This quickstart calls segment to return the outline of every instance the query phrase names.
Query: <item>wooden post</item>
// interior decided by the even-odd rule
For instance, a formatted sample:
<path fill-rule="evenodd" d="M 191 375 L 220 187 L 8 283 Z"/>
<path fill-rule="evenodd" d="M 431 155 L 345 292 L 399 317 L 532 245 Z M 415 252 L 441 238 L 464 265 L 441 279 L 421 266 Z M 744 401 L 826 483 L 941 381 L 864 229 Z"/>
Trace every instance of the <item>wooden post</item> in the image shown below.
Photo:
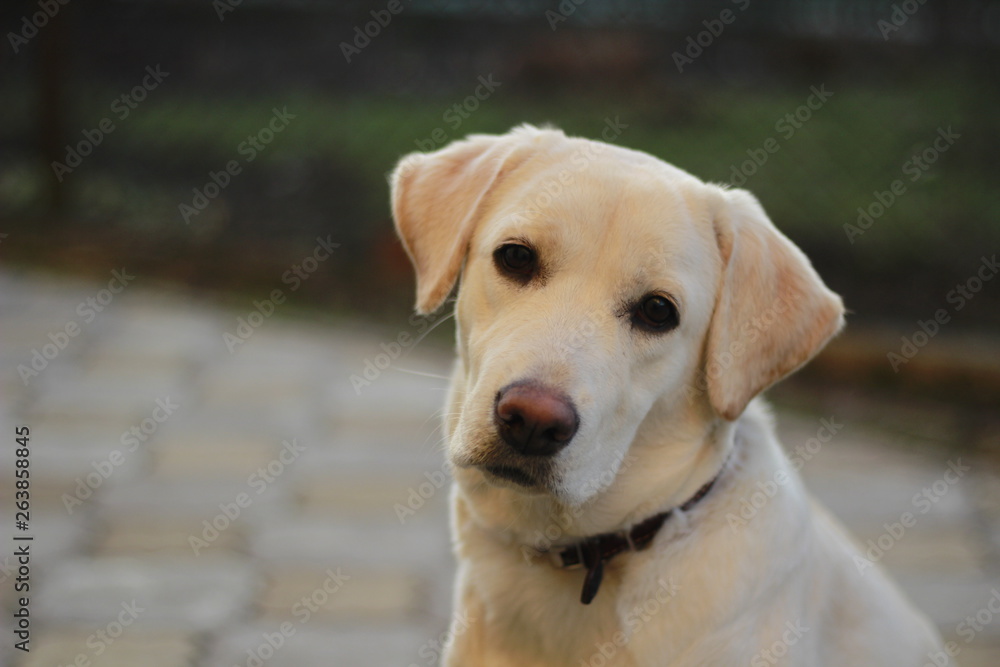
<path fill-rule="evenodd" d="M 60 6 L 60 10 L 38 32 L 38 105 L 37 126 L 40 154 L 44 162 L 47 206 L 50 214 L 61 219 L 66 210 L 66 183 L 60 181 L 52 169 L 52 163 L 65 161 L 64 148 L 65 144 L 64 119 L 66 63 L 69 46 L 68 14 L 70 7 Z"/>

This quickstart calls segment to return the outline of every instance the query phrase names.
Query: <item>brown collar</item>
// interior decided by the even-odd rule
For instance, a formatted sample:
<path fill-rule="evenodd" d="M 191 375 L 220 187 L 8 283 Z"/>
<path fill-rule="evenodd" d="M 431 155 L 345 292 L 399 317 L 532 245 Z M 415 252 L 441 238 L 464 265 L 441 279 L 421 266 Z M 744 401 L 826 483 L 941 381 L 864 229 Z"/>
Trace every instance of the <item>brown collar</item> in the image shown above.
<path fill-rule="evenodd" d="M 581 595 L 581 602 L 586 605 L 594 599 L 602 581 L 604 563 L 620 553 L 627 551 L 641 551 L 649 546 L 660 529 L 675 510 L 671 509 L 648 518 L 629 529 L 593 536 L 575 544 L 546 551 L 554 565 L 562 569 L 573 569 L 585 567 L 587 571 Z M 721 474 L 721 472 L 699 489 L 692 497 L 678 508 L 685 513 L 706 496 Z"/>

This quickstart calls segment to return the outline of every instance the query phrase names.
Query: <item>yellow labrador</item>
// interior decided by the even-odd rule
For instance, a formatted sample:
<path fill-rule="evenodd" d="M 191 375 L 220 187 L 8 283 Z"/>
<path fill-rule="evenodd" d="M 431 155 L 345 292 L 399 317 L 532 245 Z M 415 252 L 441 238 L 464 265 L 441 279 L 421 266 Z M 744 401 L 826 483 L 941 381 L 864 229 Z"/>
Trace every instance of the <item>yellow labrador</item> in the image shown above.
<path fill-rule="evenodd" d="M 447 456 L 453 466 L 452 526 L 458 563 L 455 618 L 444 664 L 452 667 L 758 665 L 921 667 L 941 648 L 936 631 L 877 568 L 857 568 L 859 553 L 836 522 L 811 500 L 778 441 L 759 393 L 809 360 L 842 327 L 842 300 L 826 288 L 802 252 L 775 228 L 749 192 L 710 185 L 647 154 L 524 125 L 503 136 L 475 135 L 432 153 L 407 155 L 392 174 L 393 219 L 417 272 L 417 311 L 428 314 L 441 306 L 462 274 L 456 307 L 458 357 L 446 406 Z M 744 508 L 755 497 L 752 517 Z"/>

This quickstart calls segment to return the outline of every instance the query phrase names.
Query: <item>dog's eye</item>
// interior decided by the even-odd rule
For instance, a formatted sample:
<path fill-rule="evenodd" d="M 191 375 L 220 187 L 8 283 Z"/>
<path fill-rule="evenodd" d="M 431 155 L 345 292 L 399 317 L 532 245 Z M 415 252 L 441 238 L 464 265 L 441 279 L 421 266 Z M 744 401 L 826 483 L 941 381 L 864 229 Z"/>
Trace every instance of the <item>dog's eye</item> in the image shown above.
<path fill-rule="evenodd" d="M 633 321 L 646 328 L 658 331 L 665 331 L 675 328 L 679 323 L 679 316 L 675 305 L 665 296 L 658 294 L 650 294 L 643 298 L 634 311 Z"/>
<path fill-rule="evenodd" d="M 495 251 L 494 256 L 496 263 L 501 270 L 511 276 L 523 279 L 529 278 L 535 273 L 537 261 L 535 252 L 530 248 L 524 245 L 512 243 L 503 245 Z"/>

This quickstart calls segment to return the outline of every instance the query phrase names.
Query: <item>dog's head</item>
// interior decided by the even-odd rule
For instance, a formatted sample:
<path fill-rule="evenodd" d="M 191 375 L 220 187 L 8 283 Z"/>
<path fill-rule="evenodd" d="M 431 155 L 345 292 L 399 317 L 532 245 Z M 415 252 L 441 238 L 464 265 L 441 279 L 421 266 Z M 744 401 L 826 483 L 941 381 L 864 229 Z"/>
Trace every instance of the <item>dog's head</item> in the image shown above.
<path fill-rule="evenodd" d="M 475 135 L 430 154 L 413 154 L 401 160 L 392 177 L 394 219 L 417 274 L 417 310 L 425 314 L 440 307 L 462 274 L 457 306 L 459 369 L 450 407 L 448 455 L 456 467 L 479 470 L 489 484 L 552 496 L 568 504 L 581 504 L 610 484 L 637 437 L 658 433 L 666 444 L 676 431 L 713 420 L 735 420 L 755 395 L 811 358 L 842 325 L 841 300 L 824 286 L 804 255 L 771 224 L 758 202 L 750 193 L 713 186 L 643 153 L 526 126 L 502 136 Z"/>

